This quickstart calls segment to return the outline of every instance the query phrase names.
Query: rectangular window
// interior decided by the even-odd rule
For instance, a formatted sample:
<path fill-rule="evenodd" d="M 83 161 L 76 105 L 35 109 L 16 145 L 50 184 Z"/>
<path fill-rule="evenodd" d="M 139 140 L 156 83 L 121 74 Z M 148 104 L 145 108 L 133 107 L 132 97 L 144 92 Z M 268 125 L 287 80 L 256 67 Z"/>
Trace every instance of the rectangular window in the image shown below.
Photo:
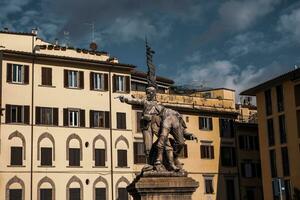
<path fill-rule="evenodd" d="M 284 100 L 283 87 L 284 86 L 280 85 L 276 87 L 277 103 L 277 108 L 278 112 L 280 112 L 284 111 Z"/>
<path fill-rule="evenodd" d="M 24 84 L 28 84 L 29 82 L 29 66 L 27 65 L 14 64 L 8 63 L 7 66 L 7 82 L 12 83 Z"/>
<path fill-rule="evenodd" d="M 79 111 L 77 110 L 69 110 L 69 126 L 78 127 L 79 125 Z"/>
<path fill-rule="evenodd" d="M 235 166 L 236 164 L 236 156 L 234 147 L 221 147 L 221 160 L 222 166 L 231 167 Z"/>
<path fill-rule="evenodd" d="M 58 108 L 42 107 L 36 107 L 36 117 L 35 115 L 36 120 L 36 124 L 49 125 L 58 125 Z"/>
<path fill-rule="evenodd" d="M 81 189 L 79 188 L 69 188 L 69 199 L 72 200 L 81 200 Z"/>
<path fill-rule="evenodd" d="M 128 200 L 129 198 L 128 197 L 128 193 L 126 189 L 127 188 L 118 188 L 118 198 L 116 199 L 121 200 Z"/>
<path fill-rule="evenodd" d="M 237 199 L 235 197 L 235 187 L 234 180 L 232 179 L 228 179 L 224 182 L 226 182 L 226 192 L 227 200 L 233 200 Z"/>
<path fill-rule="evenodd" d="M 51 148 L 47 147 L 42 147 L 41 150 L 41 166 L 52 166 L 52 148 L 50 147 Z"/>
<path fill-rule="evenodd" d="M 68 88 L 79 88 L 83 89 L 84 87 L 84 75 L 83 71 L 66 70 L 64 70 L 64 86 Z"/>
<path fill-rule="evenodd" d="M 63 112 L 64 119 L 63 122 L 64 126 L 77 127 L 85 127 L 85 110 L 80 109 L 76 109 L 70 108 L 71 109 L 65 108 L 64 107 Z"/>
<path fill-rule="evenodd" d="M 40 189 L 40 200 L 52 200 L 52 189 L 47 189 L 44 188 Z"/>
<path fill-rule="evenodd" d="M 241 171 L 242 177 L 247 178 L 259 177 L 260 173 L 260 167 L 259 163 L 254 163 L 250 160 L 249 160 L 245 162 L 242 162 L 241 165 Z"/>
<path fill-rule="evenodd" d="M 145 164 L 146 162 L 145 151 L 145 147 L 143 142 L 134 142 L 134 163 L 137 164 Z"/>
<path fill-rule="evenodd" d="M 10 162 L 11 160 L 10 164 L 13 166 L 22 166 L 23 164 L 23 147 L 11 147 L 11 158 Z"/>
<path fill-rule="evenodd" d="M 213 194 L 214 193 L 213 186 L 213 181 L 212 177 L 207 177 L 209 178 L 204 178 L 205 184 L 205 193 L 208 194 Z"/>
<path fill-rule="evenodd" d="M 288 151 L 287 147 L 282 147 L 281 150 L 282 159 L 283 173 L 284 176 L 290 176 L 290 171 L 289 160 Z"/>
<path fill-rule="evenodd" d="M 41 75 L 42 85 L 47 86 L 52 86 L 52 68 L 44 67 L 42 67 Z"/>
<path fill-rule="evenodd" d="M 80 148 L 69 148 L 69 166 L 80 166 Z"/>
<path fill-rule="evenodd" d="M 294 89 L 295 101 L 296 107 L 300 106 L 300 84 L 296 85 L 295 85 Z"/>
<path fill-rule="evenodd" d="M 272 114 L 272 103 L 271 94 L 271 90 L 269 89 L 270 90 L 266 90 L 265 93 L 265 102 L 266 114 L 267 116 Z"/>
<path fill-rule="evenodd" d="M 95 188 L 95 200 L 105 200 L 106 198 L 106 188 Z"/>
<path fill-rule="evenodd" d="M 250 151 L 258 150 L 259 148 L 258 138 L 257 136 L 241 135 L 237 138 L 239 138 L 239 147 L 241 150 Z"/>
<path fill-rule="evenodd" d="M 286 128 L 285 121 L 285 117 L 284 115 L 280 115 L 279 118 L 279 126 L 280 136 L 280 140 L 281 144 L 287 143 L 286 142 Z"/>
<path fill-rule="evenodd" d="M 6 123 L 20 123 L 29 124 L 29 116 L 30 118 L 29 111 L 29 106 L 16 105 L 12 105 L 6 104 L 6 109 L 5 107 L 6 115 Z"/>
<path fill-rule="evenodd" d="M 22 189 L 9 189 L 9 200 L 22 200 Z"/>
<path fill-rule="evenodd" d="M 118 165 L 116 166 L 121 167 L 127 167 L 127 150 L 117 150 L 118 160 Z"/>
<path fill-rule="evenodd" d="M 113 91 L 116 92 L 125 92 L 129 93 L 130 91 L 130 77 L 128 76 L 114 75 L 113 78 L 114 83 L 113 86 Z"/>
<path fill-rule="evenodd" d="M 109 128 L 110 124 L 109 117 L 109 112 L 107 111 L 100 111 L 90 110 L 90 127 L 101 128 Z"/>
<path fill-rule="evenodd" d="M 219 119 L 220 127 L 220 133 L 221 137 L 228 138 L 233 138 L 234 136 L 233 120 L 231 119 L 226 119 L 222 118 L 224 119 Z"/>
<path fill-rule="evenodd" d="M 268 140 L 269 146 L 271 146 L 275 145 L 275 139 L 274 132 L 273 119 L 268 119 L 267 122 Z"/>
<path fill-rule="evenodd" d="M 123 113 L 117 112 L 117 129 L 126 129 L 126 113 Z"/>
<path fill-rule="evenodd" d="M 184 145 L 179 155 L 180 158 L 188 158 L 188 148 L 187 144 L 184 144 Z"/>
<path fill-rule="evenodd" d="M 213 127 L 212 118 L 208 117 L 199 117 L 199 129 L 202 130 L 213 130 Z"/>
<path fill-rule="evenodd" d="M 95 149 L 95 166 L 105 166 L 105 149 Z"/>
<path fill-rule="evenodd" d="M 214 159 L 214 146 L 210 145 L 200 145 L 201 157 L 201 159 Z"/>
<path fill-rule="evenodd" d="M 277 173 L 276 160 L 276 155 L 275 150 L 270 150 L 269 155 L 270 153 L 270 160 L 271 174 L 272 178 L 273 178 L 277 177 Z"/>
<path fill-rule="evenodd" d="M 137 133 L 138 133 L 142 132 L 141 128 L 141 124 L 142 112 L 137 111 L 136 114 L 136 119 L 137 129 Z"/>

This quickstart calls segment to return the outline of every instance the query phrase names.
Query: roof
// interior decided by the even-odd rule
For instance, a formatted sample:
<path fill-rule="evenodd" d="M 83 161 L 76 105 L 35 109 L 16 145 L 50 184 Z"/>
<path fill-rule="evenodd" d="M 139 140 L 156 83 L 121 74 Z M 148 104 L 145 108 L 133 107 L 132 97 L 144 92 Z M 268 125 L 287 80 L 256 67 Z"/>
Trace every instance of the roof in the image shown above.
<path fill-rule="evenodd" d="M 136 67 L 134 65 L 118 63 L 109 62 L 93 60 L 92 59 L 78 58 L 63 56 L 54 55 L 44 54 L 39 53 L 35 54 L 30 52 L 17 51 L 13 50 L 0 50 L 3 54 L 15 56 L 30 57 L 30 58 L 33 57 L 41 59 L 46 59 L 58 61 L 63 62 L 61 61 L 78 62 L 92 64 L 106 65 L 114 67 L 115 67 L 127 68 L 132 69 Z"/>
<path fill-rule="evenodd" d="M 23 35 L 32 36 L 36 36 L 36 34 L 29 32 L 20 32 L 6 31 L 0 31 L 0 33 L 8 34 Z"/>
<path fill-rule="evenodd" d="M 145 80 L 147 79 L 147 74 L 144 72 L 135 70 L 132 72 L 132 76 L 138 79 L 142 79 Z M 174 84 L 174 81 L 165 77 L 159 76 L 158 77 L 157 75 L 156 80 L 162 82 L 166 84 Z"/>
<path fill-rule="evenodd" d="M 282 83 L 283 81 L 300 79 L 300 68 L 293 70 L 279 76 L 267 81 L 260 84 L 256 86 L 246 90 L 240 93 L 240 95 L 243 95 L 254 96 L 259 92 L 266 89 L 274 86 L 274 85 Z"/>

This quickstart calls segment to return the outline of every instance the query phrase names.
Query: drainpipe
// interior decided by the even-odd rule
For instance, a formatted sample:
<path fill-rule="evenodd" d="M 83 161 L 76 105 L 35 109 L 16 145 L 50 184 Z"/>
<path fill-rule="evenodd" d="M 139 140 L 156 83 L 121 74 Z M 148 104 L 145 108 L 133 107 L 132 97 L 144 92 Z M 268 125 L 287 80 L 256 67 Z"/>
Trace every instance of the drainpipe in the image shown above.
<path fill-rule="evenodd" d="M 110 121 L 110 150 L 111 170 L 111 199 L 113 200 L 114 198 L 114 191 L 113 170 L 113 153 L 112 130 L 112 96 L 112 84 L 111 73 L 111 69 L 109 69 L 108 82 L 109 82 L 108 86 L 109 92 L 109 105 Z"/>

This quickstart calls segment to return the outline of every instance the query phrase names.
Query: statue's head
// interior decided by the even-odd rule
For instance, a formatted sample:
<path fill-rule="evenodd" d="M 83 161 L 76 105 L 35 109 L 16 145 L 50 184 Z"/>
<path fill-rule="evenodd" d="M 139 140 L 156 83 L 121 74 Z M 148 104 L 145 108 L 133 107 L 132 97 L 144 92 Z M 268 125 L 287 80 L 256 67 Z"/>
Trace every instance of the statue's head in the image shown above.
<path fill-rule="evenodd" d="M 156 100 L 156 88 L 151 86 L 146 88 L 146 92 L 147 100 L 150 101 Z"/>

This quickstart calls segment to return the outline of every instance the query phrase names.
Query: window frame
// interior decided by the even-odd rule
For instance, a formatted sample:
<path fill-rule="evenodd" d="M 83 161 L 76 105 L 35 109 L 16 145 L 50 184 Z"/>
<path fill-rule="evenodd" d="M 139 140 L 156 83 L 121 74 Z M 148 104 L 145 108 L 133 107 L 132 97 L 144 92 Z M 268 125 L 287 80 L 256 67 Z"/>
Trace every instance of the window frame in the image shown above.
<path fill-rule="evenodd" d="M 80 110 L 78 109 L 68 109 L 68 126 L 73 127 L 80 127 Z M 77 120 L 73 119 L 75 118 L 75 115 L 77 115 Z M 77 124 L 74 122 L 77 121 Z M 71 122 L 73 121 L 74 123 Z"/>

